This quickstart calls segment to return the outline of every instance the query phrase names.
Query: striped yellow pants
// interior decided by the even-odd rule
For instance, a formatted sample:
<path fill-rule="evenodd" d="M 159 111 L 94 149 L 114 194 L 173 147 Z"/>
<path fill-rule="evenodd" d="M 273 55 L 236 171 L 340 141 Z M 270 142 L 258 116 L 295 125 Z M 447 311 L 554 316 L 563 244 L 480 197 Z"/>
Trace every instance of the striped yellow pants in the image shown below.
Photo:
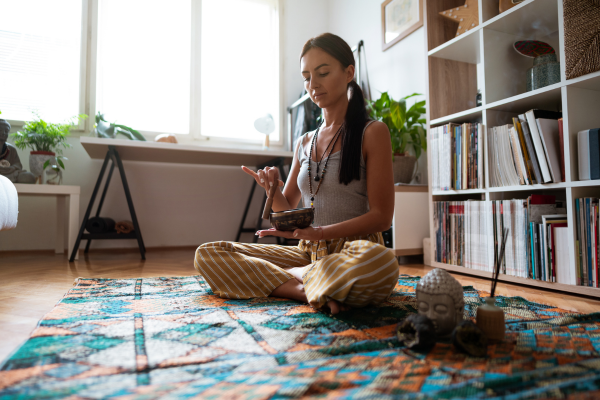
<path fill-rule="evenodd" d="M 359 307 L 382 302 L 391 294 L 398 280 L 399 268 L 396 258 L 390 250 L 383 246 L 383 239 L 381 233 L 315 242 L 301 240 L 297 247 L 265 244 L 250 244 L 222 241 L 203 244 L 196 251 L 194 266 L 210 286 L 214 293 L 223 298 L 242 299 L 257 297 L 267 297 L 274 289 L 291 279 L 295 279 L 286 269 L 297 267 L 304 267 L 303 280 L 304 289 L 309 303 L 318 310 L 329 300 L 333 299 L 351 306 Z"/>

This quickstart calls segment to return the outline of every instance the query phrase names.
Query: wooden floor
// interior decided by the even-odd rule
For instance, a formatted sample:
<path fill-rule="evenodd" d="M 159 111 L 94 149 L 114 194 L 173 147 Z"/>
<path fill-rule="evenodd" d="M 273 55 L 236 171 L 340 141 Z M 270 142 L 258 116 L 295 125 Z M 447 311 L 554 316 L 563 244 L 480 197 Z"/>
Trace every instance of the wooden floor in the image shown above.
<path fill-rule="evenodd" d="M 0 253 L 0 362 L 25 341 L 38 322 L 62 297 L 72 286 L 76 277 L 128 278 L 162 276 L 184 276 L 196 274 L 193 264 L 194 248 L 158 250 L 149 249 L 146 262 L 139 259 L 139 253 L 128 250 L 93 252 L 86 256 L 81 255 L 79 261 L 68 263 L 66 255 L 56 255 L 50 252 L 36 252 Z M 561 293 L 544 291 L 528 287 L 499 283 L 497 289 L 500 295 L 521 296 L 531 300 L 583 313 L 587 313 L 600 311 L 600 301 Z M 463 285 L 471 285 L 480 289 L 489 290 L 489 282 L 483 279 L 453 274 Z M 423 275 L 432 269 L 421 264 L 401 264 L 401 273 L 413 275 Z M 403 262 L 411 260 L 403 258 Z"/>

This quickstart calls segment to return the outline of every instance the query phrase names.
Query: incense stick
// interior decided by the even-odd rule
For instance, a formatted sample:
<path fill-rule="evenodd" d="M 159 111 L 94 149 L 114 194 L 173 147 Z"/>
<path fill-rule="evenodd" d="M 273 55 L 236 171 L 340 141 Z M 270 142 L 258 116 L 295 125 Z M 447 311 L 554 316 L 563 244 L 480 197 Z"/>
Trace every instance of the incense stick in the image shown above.
<path fill-rule="evenodd" d="M 500 267 L 503 261 L 505 250 L 505 246 L 508 234 L 508 228 L 505 228 L 503 234 L 499 256 L 497 260 L 493 274 L 491 286 L 490 297 L 494 297 L 497 284 L 499 276 Z"/>

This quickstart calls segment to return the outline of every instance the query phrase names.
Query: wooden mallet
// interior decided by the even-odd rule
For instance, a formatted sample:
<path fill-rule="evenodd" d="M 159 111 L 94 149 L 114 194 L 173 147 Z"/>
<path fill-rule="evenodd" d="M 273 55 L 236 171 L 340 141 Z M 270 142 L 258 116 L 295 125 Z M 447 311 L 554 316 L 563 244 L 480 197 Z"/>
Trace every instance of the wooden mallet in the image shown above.
<path fill-rule="evenodd" d="M 275 193 L 280 182 L 276 181 L 270 188 L 269 194 L 267 199 L 265 205 L 263 212 L 262 217 L 265 220 L 269 220 L 271 210 Z"/>

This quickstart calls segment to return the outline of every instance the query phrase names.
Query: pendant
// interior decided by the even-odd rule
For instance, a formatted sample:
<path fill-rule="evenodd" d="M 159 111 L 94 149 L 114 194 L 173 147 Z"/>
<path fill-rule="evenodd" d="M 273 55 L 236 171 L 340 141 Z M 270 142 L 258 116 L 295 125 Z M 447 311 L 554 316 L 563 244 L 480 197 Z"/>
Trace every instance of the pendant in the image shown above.
<path fill-rule="evenodd" d="M 319 175 L 315 176 L 314 180 L 316 181 L 320 181 L 320 177 L 318 176 Z"/>

